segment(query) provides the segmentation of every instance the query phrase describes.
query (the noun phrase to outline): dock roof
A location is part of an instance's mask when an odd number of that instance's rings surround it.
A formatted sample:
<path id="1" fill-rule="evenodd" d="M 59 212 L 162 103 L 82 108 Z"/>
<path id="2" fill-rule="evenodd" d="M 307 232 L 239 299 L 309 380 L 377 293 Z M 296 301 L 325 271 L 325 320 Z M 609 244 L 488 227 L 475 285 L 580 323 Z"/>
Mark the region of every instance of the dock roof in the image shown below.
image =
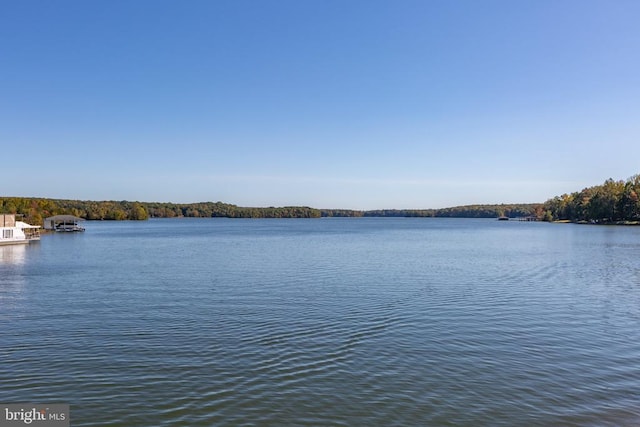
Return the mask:
<path id="1" fill-rule="evenodd" d="M 71 215 L 54 215 L 56 216 L 49 217 L 44 220 L 47 221 L 53 221 L 58 222 L 56 221 L 65 222 L 71 222 L 84 221 L 84 219 Z"/>

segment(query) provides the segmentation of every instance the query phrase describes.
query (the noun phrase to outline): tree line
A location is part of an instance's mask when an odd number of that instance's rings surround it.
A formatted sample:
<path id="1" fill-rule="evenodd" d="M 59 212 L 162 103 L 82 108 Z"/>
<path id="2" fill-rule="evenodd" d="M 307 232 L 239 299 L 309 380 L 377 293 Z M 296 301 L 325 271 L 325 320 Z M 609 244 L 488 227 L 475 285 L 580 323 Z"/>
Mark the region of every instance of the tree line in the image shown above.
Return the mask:
<path id="1" fill-rule="evenodd" d="M 46 217 L 65 214 L 75 216 L 89 220 L 145 220 L 149 218 L 198 217 L 257 218 L 320 218 L 321 210 L 308 207 L 241 207 L 231 204 L 219 202 L 208 202 L 184 204 L 149 202 L 111 201 L 87 201 L 37 198 L 0 197 L 0 213 L 13 213 L 22 215 L 25 221 L 31 224 L 42 224 Z"/>
<path id="2" fill-rule="evenodd" d="M 26 222 L 41 225 L 46 217 L 64 214 L 72 215 L 89 220 L 145 220 L 149 218 L 198 217 L 253 218 L 309 218 L 332 217 L 456 217 L 489 218 L 500 216 L 533 216 L 542 205 L 538 204 L 500 205 L 474 205 L 454 207 L 442 209 L 404 210 L 391 209 L 382 210 L 317 209 L 304 206 L 270 207 L 243 207 L 221 202 L 206 202 L 183 204 L 154 202 L 106 201 L 89 201 L 35 198 L 0 197 L 0 213 L 16 213 L 23 216 Z"/>
<path id="3" fill-rule="evenodd" d="M 144 203 L 125 201 L 89 201 L 54 199 L 38 198 L 5 197 L 0 197 L 0 213 L 14 213 L 22 216 L 27 223 L 34 224 L 42 224 L 45 218 L 57 215 L 71 215 L 90 220 L 146 220 L 149 216 Z"/>
<path id="4" fill-rule="evenodd" d="M 476 204 L 436 209 L 423 210 L 377 211 L 371 211 L 370 216 L 381 216 L 434 217 L 469 218 L 494 218 L 503 216 L 512 217 L 525 217 L 535 215 L 541 208 L 541 204 Z"/>
<path id="5" fill-rule="evenodd" d="M 613 223 L 623 223 L 640 222 L 640 175 L 635 175 L 626 181 L 609 179 L 602 184 L 569 194 L 564 194 L 538 204 L 508 204 L 470 205 L 436 209 L 393 209 L 371 210 L 319 209 L 303 206 L 273 207 L 243 207 L 221 202 L 207 202 L 184 204 L 152 202 L 108 201 L 88 201 L 38 198 L 0 197 L 0 213 L 20 213 L 29 224 L 42 224 L 46 217 L 63 214 L 68 214 L 90 220 L 145 220 L 149 218 L 193 217 L 258 218 L 309 218 L 332 217 L 455 217 L 462 218 L 533 217 L 540 220 L 553 221 L 562 220 L 578 222 Z"/>
<path id="6" fill-rule="evenodd" d="M 607 224 L 616 223 L 635 223 L 640 222 L 640 175 L 634 175 L 625 181 L 621 180 L 615 181 L 611 178 L 606 180 L 603 184 L 594 186 L 569 194 L 564 194 L 550 199 L 544 203 L 543 219 L 549 221 L 566 220 L 564 221 L 599 223 Z"/>
<path id="7" fill-rule="evenodd" d="M 219 202 L 204 202 L 188 204 L 160 203 L 141 203 L 147 209 L 149 217 L 165 218 L 180 217 L 200 217 L 249 218 L 317 218 L 321 217 L 321 210 L 304 206 L 270 207 L 241 207 L 231 204 Z"/>

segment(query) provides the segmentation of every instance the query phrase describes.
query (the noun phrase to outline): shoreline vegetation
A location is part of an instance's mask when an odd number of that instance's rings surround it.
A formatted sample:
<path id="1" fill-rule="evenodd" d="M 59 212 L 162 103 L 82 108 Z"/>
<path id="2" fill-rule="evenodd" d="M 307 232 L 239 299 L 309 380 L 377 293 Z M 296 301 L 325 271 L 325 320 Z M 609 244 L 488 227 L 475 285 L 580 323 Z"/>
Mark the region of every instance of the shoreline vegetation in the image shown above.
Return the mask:
<path id="1" fill-rule="evenodd" d="M 146 220 L 151 218 L 199 217 L 248 218 L 310 218 L 333 217 L 436 217 L 469 218 L 526 217 L 541 221 L 604 224 L 640 225 L 640 174 L 633 176 L 625 181 L 609 179 L 600 185 L 586 188 L 581 191 L 554 197 L 543 203 L 467 205 L 438 209 L 393 209 L 371 210 L 320 209 L 303 206 L 273 207 L 243 207 L 221 202 L 205 202 L 184 204 L 156 202 L 106 201 L 93 201 L 16 197 L 0 197 L 0 213 L 12 213 L 20 215 L 30 224 L 42 224 L 45 218 L 54 215 L 69 214 L 89 220 Z"/>

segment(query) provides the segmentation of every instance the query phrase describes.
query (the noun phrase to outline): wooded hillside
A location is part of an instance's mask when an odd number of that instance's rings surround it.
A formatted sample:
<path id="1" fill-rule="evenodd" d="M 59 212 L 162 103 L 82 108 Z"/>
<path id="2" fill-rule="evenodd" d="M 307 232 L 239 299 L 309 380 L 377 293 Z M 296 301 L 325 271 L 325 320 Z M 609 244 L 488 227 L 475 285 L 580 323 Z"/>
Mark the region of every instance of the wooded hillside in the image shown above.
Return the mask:
<path id="1" fill-rule="evenodd" d="M 455 207 L 443 209 L 411 210 L 373 210 L 367 211 L 336 209 L 321 210 L 308 207 L 242 207 L 220 202 L 208 202 L 185 204 L 150 202 L 106 201 L 88 201 L 30 198 L 6 197 L 0 199 L 0 213 L 15 213 L 23 215 L 26 222 L 33 224 L 42 224 L 44 218 L 55 215 L 68 214 L 91 220 L 144 220 L 149 218 L 196 217 L 257 218 L 299 218 L 342 217 L 455 217 L 490 218 L 505 215 L 513 217 L 534 215 L 541 212 L 542 204 L 506 205 L 475 205 Z"/>
<path id="2" fill-rule="evenodd" d="M 62 214 L 68 214 L 91 220 L 145 220 L 151 217 L 169 218 L 174 217 L 218 217 L 241 218 L 317 218 L 321 216 L 320 210 L 307 207 L 268 207 L 264 208 L 244 207 L 218 202 L 209 202 L 186 204 L 147 202 L 113 201 L 90 201 L 10 197 L 0 197 L 0 213 L 15 213 L 23 215 L 27 223 L 34 224 L 42 224 L 45 217 Z"/>
<path id="3" fill-rule="evenodd" d="M 374 210 L 318 209 L 303 206 L 277 207 L 242 207 L 220 202 L 208 202 L 185 204 L 150 202 L 108 201 L 90 201 L 10 197 L 0 197 L 0 213 L 15 213 L 23 215 L 26 222 L 33 224 L 42 224 L 45 217 L 61 214 L 68 214 L 91 220 L 145 220 L 151 217 L 167 218 L 176 217 L 276 218 L 362 217 L 464 217 L 468 218 L 523 217 L 532 216 L 546 221 L 565 220 L 578 222 L 582 221 L 598 223 L 625 223 L 640 222 L 640 175 L 635 175 L 625 181 L 608 179 L 601 185 L 586 188 L 580 191 L 555 197 L 542 204 L 510 204 L 461 206 L 439 209 L 423 209 L 419 210 L 403 209 Z"/>
<path id="4" fill-rule="evenodd" d="M 640 221 L 640 175 L 634 175 L 625 181 L 609 179 L 600 185 L 586 188 L 580 191 L 555 197 L 544 203 L 544 220 L 567 220 L 577 222 L 582 221 L 600 223 L 635 222 Z"/>

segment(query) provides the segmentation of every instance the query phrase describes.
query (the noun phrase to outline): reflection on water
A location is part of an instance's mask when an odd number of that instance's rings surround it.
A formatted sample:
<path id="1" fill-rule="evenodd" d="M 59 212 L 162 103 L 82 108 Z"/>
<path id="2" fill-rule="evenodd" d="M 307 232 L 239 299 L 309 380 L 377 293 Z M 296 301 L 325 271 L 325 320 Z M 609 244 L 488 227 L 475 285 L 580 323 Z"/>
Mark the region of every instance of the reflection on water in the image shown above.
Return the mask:
<path id="1" fill-rule="evenodd" d="M 1 309 L 11 307 L 15 308 L 15 302 L 19 300 L 23 297 L 26 281 L 25 276 L 23 271 L 25 267 L 27 256 L 27 245 L 19 244 L 21 245 L 14 245 L 0 246 L 0 319 L 1 321 L 6 313 Z"/>
<path id="2" fill-rule="evenodd" d="M 27 247 L 23 244 L 18 245 L 14 245 L 0 246 L 0 263 L 5 264 L 24 265 L 26 258 L 26 253 Z"/>

